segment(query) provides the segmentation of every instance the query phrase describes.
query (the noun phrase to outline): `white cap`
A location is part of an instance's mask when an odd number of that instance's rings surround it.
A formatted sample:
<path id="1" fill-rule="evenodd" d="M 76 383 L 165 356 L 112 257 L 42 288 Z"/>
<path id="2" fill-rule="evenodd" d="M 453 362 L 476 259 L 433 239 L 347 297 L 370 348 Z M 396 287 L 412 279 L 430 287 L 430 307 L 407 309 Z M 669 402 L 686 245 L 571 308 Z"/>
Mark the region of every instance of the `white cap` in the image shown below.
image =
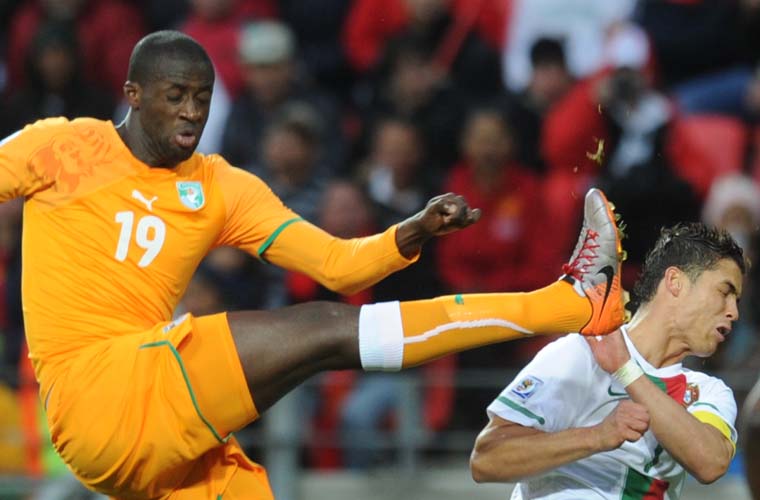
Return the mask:
<path id="1" fill-rule="evenodd" d="M 650 45 L 646 33 L 639 27 L 631 23 L 625 23 L 615 27 L 606 41 L 604 49 L 604 60 L 607 66 L 614 68 L 618 68 L 625 67 L 635 69 L 641 69 L 645 67 L 649 60 L 650 52 Z"/>
<path id="2" fill-rule="evenodd" d="M 286 61 L 292 58 L 295 52 L 295 40 L 292 31 L 284 24 L 274 21 L 262 21 L 245 25 L 241 31 L 239 46 L 239 54 L 243 63 L 254 64 L 268 64 Z"/>
<path id="3" fill-rule="evenodd" d="M 746 208 L 753 218 L 753 226 L 757 227 L 760 223 L 760 187 L 750 178 L 744 175 L 734 174 L 729 174 L 716 179 L 712 184 L 703 208 L 703 221 L 711 225 L 719 225 L 723 215 L 730 207 L 739 206 Z"/>

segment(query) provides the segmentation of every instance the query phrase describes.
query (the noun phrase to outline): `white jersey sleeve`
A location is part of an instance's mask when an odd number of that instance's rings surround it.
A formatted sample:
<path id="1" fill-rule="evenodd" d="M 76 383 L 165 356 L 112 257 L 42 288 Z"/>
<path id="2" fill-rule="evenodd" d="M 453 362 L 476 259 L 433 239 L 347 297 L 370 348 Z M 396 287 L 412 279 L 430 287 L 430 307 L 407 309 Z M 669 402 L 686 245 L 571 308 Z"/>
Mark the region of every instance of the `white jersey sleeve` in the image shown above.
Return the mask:
<path id="1" fill-rule="evenodd" d="M 698 393 L 690 396 L 695 399 L 686 409 L 701 421 L 716 426 L 735 446 L 737 441 L 737 432 L 735 428 L 735 423 L 737 415 L 737 405 L 732 391 L 722 380 L 697 372 L 687 372 L 687 378 L 690 388 L 697 387 Z M 709 416 L 717 417 L 719 422 Z M 721 425 L 721 421 L 725 426 Z"/>
<path id="2" fill-rule="evenodd" d="M 596 369 L 592 354 L 584 338 L 579 335 L 568 335 L 546 346 L 533 359 L 487 408 L 489 416 L 495 415 L 514 423 L 548 432 L 555 432 L 577 426 L 578 416 L 582 410 L 577 403 L 584 400 L 589 383 Z"/>

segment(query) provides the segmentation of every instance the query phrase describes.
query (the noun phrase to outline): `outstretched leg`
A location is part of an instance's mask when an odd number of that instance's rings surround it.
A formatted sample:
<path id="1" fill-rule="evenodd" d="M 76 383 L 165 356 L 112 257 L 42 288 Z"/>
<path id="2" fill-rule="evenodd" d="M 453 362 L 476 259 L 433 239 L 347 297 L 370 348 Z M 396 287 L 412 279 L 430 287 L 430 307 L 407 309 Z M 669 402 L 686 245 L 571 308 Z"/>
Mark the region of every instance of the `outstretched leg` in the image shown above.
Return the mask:
<path id="1" fill-rule="evenodd" d="M 622 251 L 614 214 L 600 190 L 591 190 L 586 198 L 583 227 L 580 238 L 562 279 L 542 289 L 529 293 L 456 295 L 421 301 L 384 303 L 358 307 L 335 303 L 319 302 L 296 305 L 279 310 L 229 313 L 228 321 L 253 399 L 259 414 L 294 387 L 315 373 L 332 369 L 361 368 L 368 370 L 397 370 L 426 362 L 448 354 L 489 344 L 537 334 L 552 334 L 578 331 L 587 335 L 606 334 L 617 328 L 624 321 L 624 294 L 620 285 L 620 263 Z"/>

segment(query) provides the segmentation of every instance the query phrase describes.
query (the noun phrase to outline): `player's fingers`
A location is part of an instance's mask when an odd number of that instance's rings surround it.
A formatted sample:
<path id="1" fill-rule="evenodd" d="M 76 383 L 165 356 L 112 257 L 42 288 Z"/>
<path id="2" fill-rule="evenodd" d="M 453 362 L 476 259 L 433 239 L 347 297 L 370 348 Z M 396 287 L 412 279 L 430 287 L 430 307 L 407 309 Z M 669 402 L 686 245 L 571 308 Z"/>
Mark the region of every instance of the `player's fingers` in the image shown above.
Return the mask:
<path id="1" fill-rule="evenodd" d="M 643 433 L 630 429 L 628 429 L 624 436 L 625 440 L 631 442 L 635 442 L 642 438 Z"/>
<path id="2" fill-rule="evenodd" d="M 466 225 L 471 211 L 465 199 L 460 195 L 454 195 L 447 198 L 444 203 L 445 213 L 447 220 L 446 222 L 454 226 L 462 227 Z"/>
<path id="3" fill-rule="evenodd" d="M 476 209 L 471 209 L 468 214 L 468 225 L 477 222 L 480 218 L 482 214 L 481 210 L 478 208 L 474 208 Z"/>
<path id="4" fill-rule="evenodd" d="M 639 433 L 644 433 L 649 428 L 649 424 L 648 420 L 632 419 L 628 422 L 628 426 Z"/>

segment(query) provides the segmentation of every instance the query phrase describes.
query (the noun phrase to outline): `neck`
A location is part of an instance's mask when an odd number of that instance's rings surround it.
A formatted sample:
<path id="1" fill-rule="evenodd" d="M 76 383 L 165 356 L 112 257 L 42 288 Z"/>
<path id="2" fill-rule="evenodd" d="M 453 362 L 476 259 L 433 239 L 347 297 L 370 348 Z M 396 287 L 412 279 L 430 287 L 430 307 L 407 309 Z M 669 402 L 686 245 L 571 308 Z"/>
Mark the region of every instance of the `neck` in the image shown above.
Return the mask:
<path id="1" fill-rule="evenodd" d="M 627 331 L 630 339 L 640 354 L 655 368 L 660 368 L 672 365 L 680 362 L 689 354 L 687 346 L 676 334 L 677 330 L 673 322 L 672 315 L 668 315 L 649 304 L 645 304 L 640 307 L 627 327 Z"/>
<path id="2" fill-rule="evenodd" d="M 147 134 L 142 129 L 138 120 L 134 118 L 130 109 L 125 118 L 116 128 L 117 132 L 134 157 L 151 167 L 156 167 L 171 168 L 176 165 L 168 165 L 166 161 L 156 152 L 156 148 L 151 142 Z"/>

